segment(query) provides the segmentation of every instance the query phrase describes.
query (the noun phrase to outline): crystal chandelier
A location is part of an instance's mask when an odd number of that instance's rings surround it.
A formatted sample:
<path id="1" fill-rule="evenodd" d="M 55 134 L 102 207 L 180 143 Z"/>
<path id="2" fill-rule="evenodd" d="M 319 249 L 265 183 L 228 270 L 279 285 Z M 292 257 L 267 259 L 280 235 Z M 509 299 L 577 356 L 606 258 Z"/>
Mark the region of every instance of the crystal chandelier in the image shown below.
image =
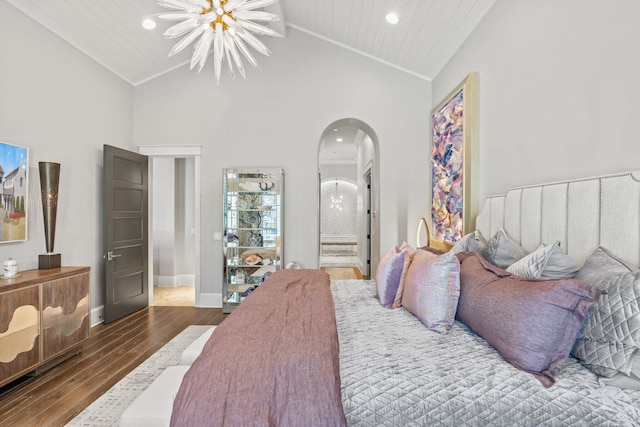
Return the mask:
<path id="1" fill-rule="evenodd" d="M 257 9 L 277 3 L 279 0 L 157 0 L 160 6 L 174 10 L 174 12 L 158 14 L 158 19 L 181 22 L 170 27 L 164 34 L 168 39 L 184 36 L 171 50 L 169 56 L 175 55 L 197 39 L 194 45 L 190 69 L 198 65 L 198 73 L 204 67 L 212 44 L 216 80 L 219 85 L 222 61 L 226 60 L 230 74 L 234 79 L 234 65 L 242 76 L 246 78 L 241 55 L 245 57 L 249 63 L 259 70 L 259 66 L 248 48 L 250 46 L 265 56 L 269 56 L 270 52 L 262 42 L 252 34 L 282 37 L 279 33 L 253 21 L 266 22 L 278 20 L 278 15 Z"/>
<path id="2" fill-rule="evenodd" d="M 343 202 L 343 195 L 340 193 L 338 193 L 338 182 L 336 178 L 335 187 L 335 195 L 331 195 L 331 206 L 330 204 L 331 209 L 335 209 L 341 211 L 343 210 L 342 204 Z"/>

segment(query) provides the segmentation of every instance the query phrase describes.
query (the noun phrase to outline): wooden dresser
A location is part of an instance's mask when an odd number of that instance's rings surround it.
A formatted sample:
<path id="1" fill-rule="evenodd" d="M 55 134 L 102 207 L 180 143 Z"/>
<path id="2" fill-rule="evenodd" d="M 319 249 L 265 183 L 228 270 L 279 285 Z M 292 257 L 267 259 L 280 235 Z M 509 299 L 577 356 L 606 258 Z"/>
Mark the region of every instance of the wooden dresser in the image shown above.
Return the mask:
<path id="1" fill-rule="evenodd" d="M 10 279 L 0 279 L 0 386 L 5 384 L 27 373 L 47 369 L 70 355 L 79 351 L 80 344 L 90 336 L 89 294 L 89 267 L 62 267 L 45 270 L 31 270 L 19 272 L 17 277 Z"/>

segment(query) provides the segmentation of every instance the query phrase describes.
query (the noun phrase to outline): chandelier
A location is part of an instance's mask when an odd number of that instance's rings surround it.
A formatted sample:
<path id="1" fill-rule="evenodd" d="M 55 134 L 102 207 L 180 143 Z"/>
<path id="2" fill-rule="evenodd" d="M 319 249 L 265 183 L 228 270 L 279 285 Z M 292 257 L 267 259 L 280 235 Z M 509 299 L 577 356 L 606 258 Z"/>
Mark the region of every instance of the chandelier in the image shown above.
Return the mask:
<path id="1" fill-rule="evenodd" d="M 338 182 L 336 178 L 335 187 L 335 194 L 331 196 L 331 206 L 330 204 L 331 209 L 335 209 L 341 211 L 343 210 L 342 204 L 343 202 L 343 195 L 340 193 L 338 193 Z"/>
<path id="2" fill-rule="evenodd" d="M 158 14 L 159 19 L 170 21 L 182 21 L 168 29 L 164 34 L 168 39 L 184 36 L 171 50 L 168 56 L 173 56 L 195 41 L 190 69 L 198 65 L 198 73 L 203 69 L 210 50 L 213 44 L 213 57 L 216 80 L 219 85 L 222 62 L 226 60 L 230 74 L 234 78 L 234 65 L 241 75 L 246 79 L 242 56 L 256 69 L 260 69 L 248 46 L 266 56 L 270 56 L 270 50 L 253 34 L 282 37 L 279 33 L 253 21 L 264 22 L 279 20 L 278 15 L 257 9 L 277 3 L 279 0 L 157 0 L 160 6 L 174 10 L 174 12 Z"/>

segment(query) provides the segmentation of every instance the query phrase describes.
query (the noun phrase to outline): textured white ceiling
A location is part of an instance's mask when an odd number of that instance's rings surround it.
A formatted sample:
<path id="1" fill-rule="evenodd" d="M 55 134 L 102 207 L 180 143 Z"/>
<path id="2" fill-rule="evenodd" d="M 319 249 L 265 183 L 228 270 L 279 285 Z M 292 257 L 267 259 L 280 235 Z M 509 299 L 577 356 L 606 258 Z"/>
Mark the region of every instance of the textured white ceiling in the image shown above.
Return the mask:
<path id="1" fill-rule="evenodd" d="M 495 0 L 281 0 L 276 10 L 286 24 L 430 81 L 441 69 L 492 6 Z M 190 48 L 168 59 L 167 54 L 176 41 L 165 39 L 161 33 L 168 26 L 165 22 L 152 31 L 142 29 L 141 22 L 145 17 L 167 10 L 158 6 L 154 0 L 112 0 L 100 1 L 78 0 L 5 0 L 131 84 L 136 85 L 184 64 L 190 60 Z M 400 21 L 395 27 L 385 22 L 385 15 L 391 11 L 397 13 Z"/>

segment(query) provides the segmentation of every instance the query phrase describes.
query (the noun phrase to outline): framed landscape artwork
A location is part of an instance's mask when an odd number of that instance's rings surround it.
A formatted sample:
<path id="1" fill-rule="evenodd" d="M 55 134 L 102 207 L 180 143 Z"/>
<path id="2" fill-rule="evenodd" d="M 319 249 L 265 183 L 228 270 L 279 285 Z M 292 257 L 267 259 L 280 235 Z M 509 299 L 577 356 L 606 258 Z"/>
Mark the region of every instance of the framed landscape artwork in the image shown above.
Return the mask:
<path id="1" fill-rule="evenodd" d="M 3 219 L 0 231 L 0 243 L 7 243 L 27 240 L 28 176 L 28 148 L 0 141 L 0 213 Z"/>
<path id="2" fill-rule="evenodd" d="M 471 73 L 439 104 L 432 110 L 431 119 L 432 148 L 431 157 L 431 186 L 432 190 L 431 219 L 431 240 L 438 246 L 452 246 L 466 234 L 475 230 L 475 218 L 478 213 L 477 191 L 478 187 L 477 168 L 478 134 L 478 73 Z"/>

